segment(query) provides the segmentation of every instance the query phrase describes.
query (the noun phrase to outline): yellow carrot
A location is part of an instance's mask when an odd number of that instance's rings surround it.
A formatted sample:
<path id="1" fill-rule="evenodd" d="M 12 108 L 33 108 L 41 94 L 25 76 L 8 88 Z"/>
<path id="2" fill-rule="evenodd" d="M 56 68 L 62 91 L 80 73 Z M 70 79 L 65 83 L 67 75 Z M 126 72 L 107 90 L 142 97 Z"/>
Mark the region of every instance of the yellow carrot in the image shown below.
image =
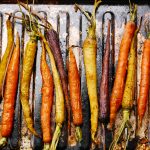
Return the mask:
<path id="1" fill-rule="evenodd" d="M 88 93 L 90 102 L 91 118 L 91 137 L 93 142 L 96 142 L 95 136 L 97 131 L 98 125 L 98 105 L 97 88 L 97 76 L 96 57 L 97 49 L 96 32 L 96 10 L 101 2 L 101 0 L 95 0 L 94 7 L 92 14 L 92 16 L 88 16 L 90 15 L 78 5 L 76 4 L 75 3 L 75 7 L 78 11 L 78 8 L 86 17 L 90 23 L 89 28 L 88 26 L 87 36 L 85 40 L 84 39 L 83 48 L 84 64 L 85 66 L 86 78 Z"/>

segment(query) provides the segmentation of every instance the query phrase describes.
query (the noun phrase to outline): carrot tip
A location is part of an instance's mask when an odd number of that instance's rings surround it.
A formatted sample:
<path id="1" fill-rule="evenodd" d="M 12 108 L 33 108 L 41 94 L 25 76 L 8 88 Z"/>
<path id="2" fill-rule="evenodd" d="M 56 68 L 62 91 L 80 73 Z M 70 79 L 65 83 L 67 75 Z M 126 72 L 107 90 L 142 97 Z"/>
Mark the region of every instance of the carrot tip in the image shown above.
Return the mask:
<path id="1" fill-rule="evenodd" d="M 113 126 L 112 122 L 111 124 L 110 122 L 107 127 L 108 130 L 112 130 Z"/>
<path id="2" fill-rule="evenodd" d="M 0 140 L 0 147 L 4 147 L 7 143 L 7 138 L 6 137 L 2 137 Z"/>
<path id="3" fill-rule="evenodd" d="M 92 132 L 91 138 L 93 143 L 96 144 L 98 144 L 98 141 L 96 137 L 95 136 L 96 132 Z"/>
<path id="4" fill-rule="evenodd" d="M 40 135 L 36 132 L 34 128 L 28 127 L 28 129 L 29 129 L 31 133 L 40 138 L 42 138 L 41 135 Z"/>

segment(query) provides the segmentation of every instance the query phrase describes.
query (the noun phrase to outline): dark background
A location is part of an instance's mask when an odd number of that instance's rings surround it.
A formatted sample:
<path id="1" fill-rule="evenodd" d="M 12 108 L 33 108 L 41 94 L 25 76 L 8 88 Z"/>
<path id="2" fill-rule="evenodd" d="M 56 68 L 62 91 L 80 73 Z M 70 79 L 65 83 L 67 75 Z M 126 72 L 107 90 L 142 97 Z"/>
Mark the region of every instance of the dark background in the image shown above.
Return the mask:
<path id="1" fill-rule="evenodd" d="M 34 0 L 35 2 L 35 4 L 72 4 L 76 3 L 81 4 L 93 4 L 94 2 L 94 0 Z M 101 0 L 104 2 L 101 4 L 111 4 L 113 5 L 120 4 L 118 5 L 123 4 L 121 5 L 127 4 L 127 5 L 129 4 L 129 0 Z M 149 4 L 150 6 L 150 0 L 132 0 L 130 1 L 138 4 Z M 12 3 L 10 4 L 14 3 L 17 3 L 17 0 L 0 0 L 0 4 L 5 3 Z M 26 0 L 20 0 L 20 1 L 24 2 L 28 1 Z M 28 0 L 30 2 L 28 3 L 32 3 L 33 0 Z"/>

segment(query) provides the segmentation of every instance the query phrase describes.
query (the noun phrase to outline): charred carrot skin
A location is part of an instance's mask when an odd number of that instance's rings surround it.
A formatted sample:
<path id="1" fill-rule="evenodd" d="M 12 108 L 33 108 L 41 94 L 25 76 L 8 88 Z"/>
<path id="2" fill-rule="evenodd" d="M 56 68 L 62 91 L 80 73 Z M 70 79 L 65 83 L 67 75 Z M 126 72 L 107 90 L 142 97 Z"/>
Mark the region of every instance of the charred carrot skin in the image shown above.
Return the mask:
<path id="1" fill-rule="evenodd" d="M 13 51 L 12 58 L 11 56 L 10 62 L 8 66 L 6 78 L 5 90 L 4 95 L 4 101 L 2 117 L 2 124 L 1 133 L 2 137 L 9 137 L 11 133 L 13 125 L 14 108 L 15 102 L 15 98 L 17 90 L 18 81 L 19 67 L 20 49 L 20 38 L 17 32 L 16 43 L 16 45 Z"/>
<path id="2" fill-rule="evenodd" d="M 21 78 L 21 91 L 20 98 L 22 106 L 24 116 L 26 123 L 26 124 L 28 128 L 31 132 L 32 133 L 37 136 L 38 136 L 38 135 L 34 128 L 33 127 L 33 120 L 31 116 L 31 112 L 29 102 L 29 95 L 30 83 L 32 71 L 33 66 L 34 62 L 35 54 L 36 54 L 37 42 L 37 37 L 33 35 L 31 35 L 29 40 L 26 46 L 25 51 L 25 55 L 23 59 L 23 66 Z"/>
<path id="3" fill-rule="evenodd" d="M 112 91 L 111 97 L 110 100 L 110 128 L 112 128 L 114 121 L 115 123 L 116 114 L 120 106 L 122 101 L 123 93 L 125 82 L 125 78 L 127 67 L 127 63 L 129 50 L 131 45 L 131 43 L 135 30 L 136 26 L 134 22 L 132 21 L 130 21 L 126 24 L 124 33 L 122 39 L 120 49 L 119 55 L 117 68 L 116 73 L 114 84 Z"/>
<path id="4" fill-rule="evenodd" d="M 2 95 L 2 90 L 3 82 L 5 74 L 8 61 L 8 59 L 13 48 L 13 44 L 14 40 L 13 35 L 13 27 L 12 23 L 9 19 L 6 21 L 7 31 L 7 46 L 4 54 L 0 63 L 0 98 Z"/>
<path id="5" fill-rule="evenodd" d="M 110 47 L 110 19 L 108 22 L 108 29 L 107 34 L 106 45 L 103 61 L 102 70 L 102 74 L 100 86 L 100 97 L 99 101 L 100 107 L 100 118 L 101 122 L 106 122 L 108 120 L 109 114 L 109 63 Z"/>
<path id="6" fill-rule="evenodd" d="M 68 75 L 69 79 L 70 98 L 72 111 L 73 117 L 73 122 L 76 127 L 76 139 L 79 141 L 81 141 L 82 137 L 81 128 L 80 130 L 80 125 L 82 125 L 83 121 L 82 114 L 81 97 L 80 79 L 80 77 L 77 66 L 76 60 L 73 52 L 72 48 L 73 47 L 69 48 L 69 62 L 68 67 L 69 71 Z"/>
<path id="7" fill-rule="evenodd" d="M 138 102 L 138 112 L 140 126 L 142 124 L 142 120 L 144 116 L 146 109 L 148 97 L 149 90 L 150 78 L 150 36 L 148 40 L 147 38 L 144 43 L 143 53 L 141 67 L 141 73 L 140 88 Z"/>
<path id="8" fill-rule="evenodd" d="M 46 61 L 46 53 L 43 42 L 42 45 L 42 51 L 41 60 L 41 64 L 40 68 L 41 66 L 42 82 L 42 98 L 41 115 L 41 123 L 43 134 L 43 142 L 46 143 L 50 143 L 51 139 L 52 139 L 51 134 L 51 127 L 50 123 L 51 119 L 51 113 L 53 101 L 53 91 L 54 93 L 53 89 L 54 87 L 53 83 L 53 79 L 48 65 Z"/>
<path id="9" fill-rule="evenodd" d="M 66 106 L 67 112 L 68 126 L 68 130 L 70 133 L 70 110 L 71 110 L 69 98 L 68 93 L 68 82 L 67 75 L 65 70 L 62 56 L 59 42 L 59 37 L 57 33 L 54 29 L 49 29 L 46 34 L 47 40 L 54 56 L 54 58 L 56 62 L 57 67 L 60 75 L 60 77 L 62 84 L 63 91 L 65 99 Z"/>

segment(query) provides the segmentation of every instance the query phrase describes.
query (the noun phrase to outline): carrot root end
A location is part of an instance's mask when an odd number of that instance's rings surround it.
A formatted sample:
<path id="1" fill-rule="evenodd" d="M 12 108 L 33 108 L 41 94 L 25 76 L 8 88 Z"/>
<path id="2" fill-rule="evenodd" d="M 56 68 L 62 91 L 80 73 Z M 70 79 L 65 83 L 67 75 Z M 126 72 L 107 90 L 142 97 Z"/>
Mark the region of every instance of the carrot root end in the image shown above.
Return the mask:
<path id="1" fill-rule="evenodd" d="M 31 133 L 37 137 L 41 138 L 41 136 L 37 133 L 33 127 L 28 125 L 28 124 L 27 122 L 27 127 Z"/>
<path id="2" fill-rule="evenodd" d="M 108 130 L 112 130 L 113 126 L 113 123 L 109 123 L 107 127 Z"/>
<path id="3" fill-rule="evenodd" d="M 93 143 L 98 144 L 98 141 L 95 136 L 96 134 L 96 132 L 94 130 L 91 134 L 91 138 Z"/>

